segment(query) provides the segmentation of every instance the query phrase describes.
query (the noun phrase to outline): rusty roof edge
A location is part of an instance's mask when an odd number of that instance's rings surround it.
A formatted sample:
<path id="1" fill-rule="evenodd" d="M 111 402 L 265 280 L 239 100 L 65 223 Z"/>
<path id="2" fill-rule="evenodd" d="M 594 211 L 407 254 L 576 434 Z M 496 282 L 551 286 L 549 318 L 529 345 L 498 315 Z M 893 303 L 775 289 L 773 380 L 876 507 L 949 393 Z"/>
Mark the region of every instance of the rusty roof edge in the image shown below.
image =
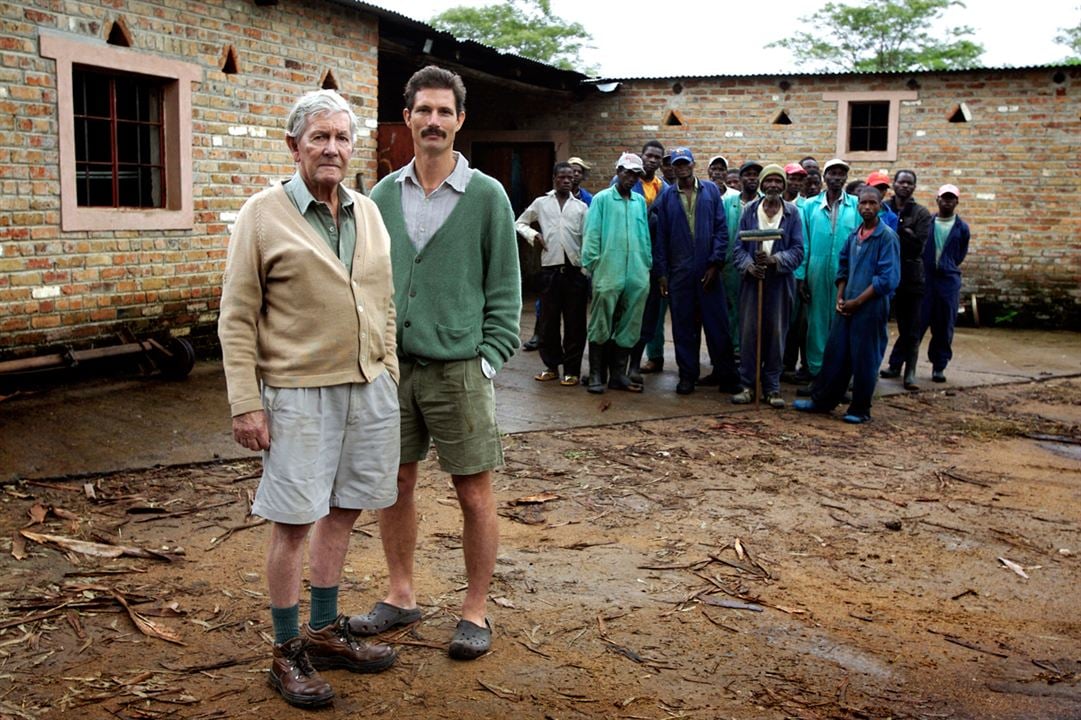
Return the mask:
<path id="1" fill-rule="evenodd" d="M 520 62 L 526 66 L 532 66 L 539 70 L 571 80 L 581 82 L 588 79 L 589 75 L 573 70 L 567 70 L 547 63 L 510 52 L 507 52 L 473 40 L 456 38 L 453 34 L 440 30 L 425 22 L 404 15 L 396 11 L 387 9 L 362 0 L 326 0 L 330 3 L 366 12 L 376 16 L 382 22 L 390 22 L 402 28 L 409 29 L 431 34 L 465 48 L 478 50 L 492 55 L 492 59 L 512 59 Z"/>
<path id="2" fill-rule="evenodd" d="M 586 85 L 649 80 L 697 80 L 730 79 L 817 77 L 891 76 L 920 76 L 946 74 L 957 74 L 979 72 L 1011 72 L 1041 70 L 1081 70 L 1081 64 L 1066 62 L 1057 63 L 1021 66 L 1010 66 L 957 68 L 934 70 L 864 71 L 836 72 L 812 72 L 796 71 L 792 72 L 778 71 L 758 73 L 746 73 L 695 75 L 688 74 L 651 76 L 606 76 L 587 78 L 581 82 Z"/>

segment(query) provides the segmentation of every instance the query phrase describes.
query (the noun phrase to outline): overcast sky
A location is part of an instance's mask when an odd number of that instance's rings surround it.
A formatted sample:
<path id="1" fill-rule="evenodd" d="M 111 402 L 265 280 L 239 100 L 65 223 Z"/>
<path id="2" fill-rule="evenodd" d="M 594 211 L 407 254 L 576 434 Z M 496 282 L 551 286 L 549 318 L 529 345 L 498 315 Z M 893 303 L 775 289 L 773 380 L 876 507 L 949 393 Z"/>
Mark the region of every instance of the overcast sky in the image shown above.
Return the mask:
<path id="1" fill-rule="evenodd" d="M 725 2 L 718 0 L 689 0 L 653 3 L 606 0 L 550 0 L 553 13 L 566 21 L 580 22 L 593 37 L 595 47 L 582 55 L 587 63 L 598 68 L 601 75 L 620 78 L 657 76 L 747 74 L 801 71 L 782 49 L 762 49 L 765 44 L 800 30 L 800 20 L 825 4 L 825 0 L 753 0 L 749 2 Z M 956 25 L 970 25 L 975 31 L 974 39 L 985 47 L 982 64 L 987 67 L 1039 65 L 1058 62 L 1069 54 L 1067 47 L 1053 43 L 1061 28 L 1075 26 L 1081 18 L 1081 0 L 1028 0 L 1020 3 L 1001 0 L 968 0 L 967 9 L 953 8 L 947 14 L 943 30 Z M 447 8 L 463 5 L 483 6 L 493 3 L 481 0 L 367 0 L 374 4 L 425 22 Z"/>

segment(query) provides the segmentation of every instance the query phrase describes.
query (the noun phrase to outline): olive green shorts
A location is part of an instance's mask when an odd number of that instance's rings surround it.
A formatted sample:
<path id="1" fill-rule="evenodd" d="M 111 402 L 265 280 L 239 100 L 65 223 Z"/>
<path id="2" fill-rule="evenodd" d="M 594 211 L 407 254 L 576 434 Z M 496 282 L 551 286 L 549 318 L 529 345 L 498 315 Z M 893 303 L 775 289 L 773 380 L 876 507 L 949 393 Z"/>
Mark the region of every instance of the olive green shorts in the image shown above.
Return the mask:
<path id="1" fill-rule="evenodd" d="M 480 357 L 458 361 L 408 361 L 400 358 L 400 379 L 398 391 L 401 417 L 401 463 L 418 462 L 426 457 L 430 446 L 434 441 L 440 467 L 446 472 L 456 475 L 468 475 L 496 468 L 503 464 L 501 440 L 495 417 L 494 389 L 492 381 L 483 374 Z"/>

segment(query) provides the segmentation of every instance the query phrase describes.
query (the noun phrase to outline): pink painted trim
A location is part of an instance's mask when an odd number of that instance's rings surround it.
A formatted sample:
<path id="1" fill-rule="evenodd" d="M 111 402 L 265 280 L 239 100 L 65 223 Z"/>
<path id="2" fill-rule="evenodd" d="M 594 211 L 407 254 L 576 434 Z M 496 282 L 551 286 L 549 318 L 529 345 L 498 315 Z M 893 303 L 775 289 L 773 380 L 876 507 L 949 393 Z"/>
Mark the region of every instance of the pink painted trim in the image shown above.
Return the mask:
<path id="1" fill-rule="evenodd" d="M 203 69 L 197 65 L 109 45 L 99 40 L 40 28 L 40 56 L 56 60 L 61 196 L 61 229 L 65 231 L 100 230 L 191 229 L 193 225 L 193 191 L 191 83 L 203 81 Z M 80 207 L 77 202 L 72 83 L 72 64 L 136 73 L 166 79 L 164 99 L 165 170 L 169 194 L 166 208 L 144 209 Z"/>
<path id="2" fill-rule="evenodd" d="M 838 103 L 837 118 L 836 156 L 847 161 L 895 161 L 897 156 L 900 102 L 919 99 L 916 91 L 870 91 L 868 92 L 827 92 L 822 94 L 822 99 L 827 102 L 834 101 Z M 849 102 L 881 102 L 890 101 L 887 151 L 863 152 L 849 152 L 847 148 L 849 125 Z"/>

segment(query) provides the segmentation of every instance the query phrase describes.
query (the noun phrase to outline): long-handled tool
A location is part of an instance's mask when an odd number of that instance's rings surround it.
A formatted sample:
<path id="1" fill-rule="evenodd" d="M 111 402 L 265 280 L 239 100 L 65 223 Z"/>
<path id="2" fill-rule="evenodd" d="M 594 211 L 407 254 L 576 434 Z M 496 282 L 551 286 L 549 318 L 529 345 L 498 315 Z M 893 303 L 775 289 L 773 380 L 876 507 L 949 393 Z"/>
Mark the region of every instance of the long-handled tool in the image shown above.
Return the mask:
<path id="1" fill-rule="evenodd" d="M 762 338 L 764 277 L 757 277 L 756 325 L 755 384 L 754 390 L 755 408 L 759 409 L 762 392 L 761 374 L 762 364 Z M 740 241 L 749 241 L 755 243 L 755 250 L 760 249 L 764 241 L 779 241 L 782 237 L 780 230 L 773 229 L 765 230 L 750 230 L 740 231 L 739 235 Z"/>

